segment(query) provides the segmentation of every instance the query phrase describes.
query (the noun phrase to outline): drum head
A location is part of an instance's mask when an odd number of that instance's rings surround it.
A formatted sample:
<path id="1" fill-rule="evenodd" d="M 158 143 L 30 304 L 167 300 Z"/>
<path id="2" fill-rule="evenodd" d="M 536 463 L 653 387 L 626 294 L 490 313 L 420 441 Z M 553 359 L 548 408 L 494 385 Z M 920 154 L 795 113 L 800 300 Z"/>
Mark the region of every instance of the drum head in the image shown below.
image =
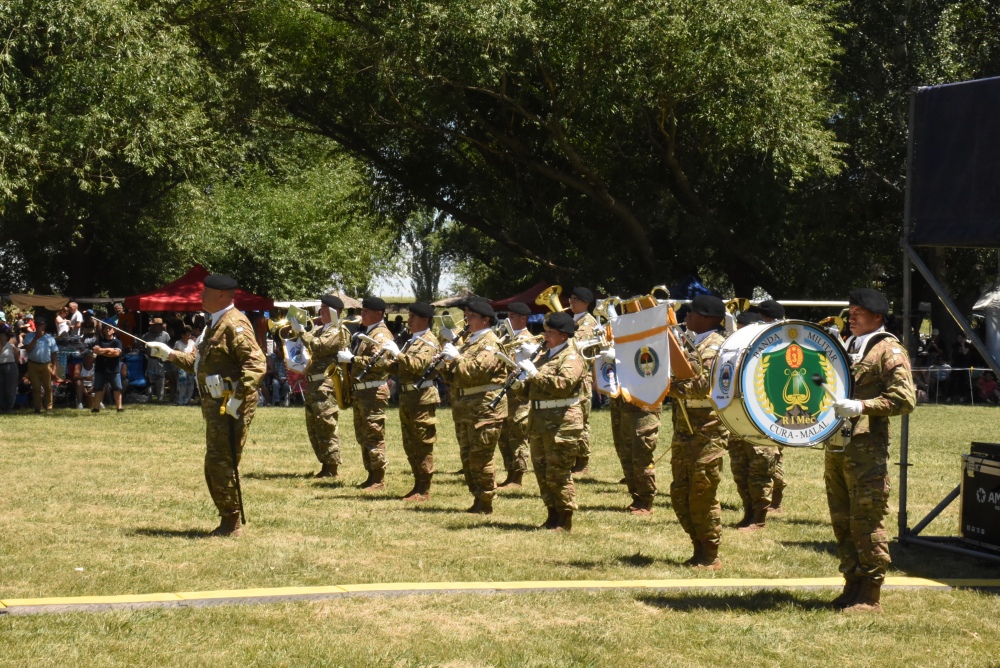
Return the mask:
<path id="1" fill-rule="evenodd" d="M 833 400 L 849 397 L 852 379 L 849 361 L 840 342 L 819 325 L 803 321 L 789 320 L 762 327 L 755 327 L 751 334 L 742 334 L 738 367 L 715 370 L 720 383 L 729 376 L 740 391 L 735 400 L 741 400 L 750 422 L 759 433 L 780 445 L 795 447 L 810 447 L 823 442 L 837 432 L 845 420 L 836 416 L 833 409 Z M 819 376 L 830 392 L 813 382 L 814 376 Z M 741 436 L 756 436 L 756 434 L 737 434 Z"/>

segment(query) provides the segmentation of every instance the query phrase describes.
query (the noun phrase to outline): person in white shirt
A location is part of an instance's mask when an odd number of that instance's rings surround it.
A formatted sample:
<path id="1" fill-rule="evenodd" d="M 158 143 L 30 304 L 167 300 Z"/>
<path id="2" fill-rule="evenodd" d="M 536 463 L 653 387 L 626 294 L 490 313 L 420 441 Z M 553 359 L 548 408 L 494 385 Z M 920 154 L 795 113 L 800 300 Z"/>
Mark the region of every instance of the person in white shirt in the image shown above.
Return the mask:
<path id="1" fill-rule="evenodd" d="M 189 404 L 193 395 L 196 384 L 196 379 L 194 374 L 187 372 L 177 367 L 177 388 L 175 394 L 176 399 L 175 404 L 181 406 L 185 406 Z M 185 325 L 182 331 L 181 338 L 176 341 L 174 345 L 174 349 L 183 353 L 193 353 L 197 351 L 197 347 L 193 337 L 193 329 L 189 326 Z"/>

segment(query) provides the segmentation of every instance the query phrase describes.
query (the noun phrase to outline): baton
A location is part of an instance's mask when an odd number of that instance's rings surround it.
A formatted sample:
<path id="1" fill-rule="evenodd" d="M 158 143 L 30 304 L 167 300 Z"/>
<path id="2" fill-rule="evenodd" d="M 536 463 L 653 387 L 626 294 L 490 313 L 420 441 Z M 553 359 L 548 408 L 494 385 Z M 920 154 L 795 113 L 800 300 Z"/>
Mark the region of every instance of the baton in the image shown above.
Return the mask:
<path id="1" fill-rule="evenodd" d="M 128 336 L 147 347 L 149 347 L 147 342 L 131 333 L 121 329 L 104 321 L 98 320 L 102 326 L 107 326 L 118 332 L 119 332 Z"/>

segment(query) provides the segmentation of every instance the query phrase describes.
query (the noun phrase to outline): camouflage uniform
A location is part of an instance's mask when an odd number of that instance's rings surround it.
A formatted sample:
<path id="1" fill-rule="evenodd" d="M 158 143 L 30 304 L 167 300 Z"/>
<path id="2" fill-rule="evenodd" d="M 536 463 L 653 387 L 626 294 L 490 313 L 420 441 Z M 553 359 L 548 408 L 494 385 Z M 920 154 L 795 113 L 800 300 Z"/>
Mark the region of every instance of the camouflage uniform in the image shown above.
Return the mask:
<path id="1" fill-rule="evenodd" d="M 633 507 L 651 509 L 657 491 L 655 478 L 654 455 L 657 446 L 661 419 L 661 407 L 653 410 L 637 406 L 620 397 L 615 397 L 610 400 L 612 434 L 615 447 L 623 472 L 628 490 L 633 500 Z"/>
<path id="2" fill-rule="evenodd" d="M 351 370 L 353 419 L 355 435 L 361 449 L 364 468 L 370 473 L 384 473 L 387 465 L 385 434 L 386 409 L 390 396 L 388 381 L 392 360 L 390 355 L 384 353 L 380 359 L 368 372 L 360 382 L 356 380 L 373 357 L 379 353 L 383 344 L 395 339 L 385 323 L 381 320 L 364 333 L 377 341 L 377 345 L 355 336 L 352 344 L 354 356 Z"/>
<path id="3" fill-rule="evenodd" d="M 783 446 L 777 446 L 777 454 L 775 458 L 775 463 L 772 475 L 773 484 L 771 509 L 776 510 L 780 509 L 782 504 L 781 501 L 784 491 L 787 486 L 784 474 L 783 463 Z"/>
<path id="4" fill-rule="evenodd" d="M 515 473 L 522 474 L 528 471 L 529 451 L 529 443 L 527 431 L 527 423 L 529 411 L 529 406 L 527 401 L 514 393 L 507 393 L 508 411 L 500 437 L 499 447 L 506 471 L 510 474 Z M 533 341 L 529 330 L 525 329 L 517 333 L 514 339 L 505 347 L 511 350 L 516 350 L 521 344 Z"/>
<path id="5" fill-rule="evenodd" d="M 266 371 L 266 359 L 256 341 L 253 329 L 248 319 L 234 306 L 222 314 L 217 322 L 206 328 L 198 342 L 196 351 L 191 353 L 173 352 L 169 358 L 176 366 L 189 373 L 195 373 L 201 396 L 203 418 L 206 422 L 206 453 L 204 467 L 206 483 L 221 517 L 237 515 L 239 511 L 235 482 L 235 468 L 239 464 L 249 428 L 257 406 L 257 388 Z M 219 414 L 225 400 L 212 398 L 205 386 L 206 377 L 216 374 L 235 383 L 235 397 L 243 401 L 239 408 L 242 418 L 235 420 L 225 413 Z M 230 446 L 230 425 L 233 421 L 236 428 L 236 463 L 232 461 Z"/>
<path id="6" fill-rule="evenodd" d="M 848 582 L 865 580 L 882 583 L 890 561 L 884 518 L 887 511 L 890 486 L 887 466 L 890 446 L 889 417 L 910 413 L 916 405 L 915 388 L 907 352 L 895 338 L 889 337 L 875 343 L 859 362 L 853 363 L 854 398 L 863 402 L 863 414 L 850 420 L 854 423 L 852 438 L 844 450 L 839 452 L 828 449 L 825 456 L 825 479 L 828 503 L 840 561 L 840 571 Z"/>
<path id="7" fill-rule="evenodd" d="M 583 460 L 589 459 L 591 451 L 590 446 L 590 429 L 589 422 L 591 410 L 593 386 L 592 372 L 593 368 L 593 362 L 584 360 L 586 371 L 581 387 L 581 408 L 583 416 L 583 425 L 578 450 L 578 456 Z M 573 338 L 577 342 L 585 341 L 593 338 L 599 323 L 591 313 L 586 312 L 576 321 L 577 329 Z M 581 462 L 584 466 L 587 462 Z"/>
<path id="8" fill-rule="evenodd" d="M 758 445 L 734 437 L 729 442 L 729 450 L 731 469 L 736 486 L 746 511 L 750 514 L 762 511 L 770 507 L 772 500 L 772 492 L 777 486 L 775 475 L 779 460 L 780 452 L 777 445 Z"/>
<path id="9" fill-rule="evenodd" d="M 313 449 L 320 463 L 335 469 L 341 464 L 339 433 L 339 407 L 337 403 L 333 382 L 325 373 L 326 369 L 337 362 L 337 353 L 345 348 L 341 327 L 330 324 L 301 334 L 301 339 L 310 356 L 310 360 L 305 372 L 307 383 L 305 398 L 305 411 L 307 432 Z"/>
<path id="10" fill-rule="evenodd" d="M 413 334 L 408 348 L 396 358 L 392 371 L 399 374 L 400 392 L 400 419 L 402 430 L 403 447 L 419 490 L 429 489 L 433 471 L 433 448 L 436 442 L 436 408 L 440 400 L 436 385 L 432 379 L 428 379 L 418 388 L 416 384 L 441 348 L 429 331 Z"/>
<path id="11" fill-rule="evenodd" d="M 715 493 L 721 480 L 723 458 L 729 434 L 714 411 L 714 407 L 709 400 L 712 363 L 724 339 L 723 335 L 713 330 L 695 346 L 699 359 L 695 359 L 693 366 L 701 369 L 701 374 L 687 381 L 673 381 L 668 394 L 674 399 L 673 414 L 673 436 L 671 446 L 671 464 L 673 479 L 671 485 L 671 502 L 682 527 L 694 542 L 717 547 L 721 541 L 721 506 Z M 680 404 L 685 406 L 688 420 L 685 420 Z"/>
<path id="12" fill-rule="evenodd" d="M 476 337 L 472 334 L 463 346 L 462 356 L 443 365 L 442 374 L 451 387 L 453 415 L 464 473 L 468 488 L 478 502 L 490 509 L 495 491 L 494 455 L 499 441 L 500 433 L 508 409 L 506 395 L 493 410 L 488 405 L 497 395 L 507 376 L 507 367 L 495 354 L 500 348 L 499 340 L 492 330 L 486 329 Z"/>
<path id="13" fill-rule="evenodd" d="M 583 380 L 587 374 L 588 362 L 582 358 L 573 339 L 568 339 L 566 346 L 550 357 L 547 353 L 537 364 L 538 373 L 526 383 L 530 407 L 528 423 L 532 465 L 539 485 L 541 497 L 547 508 L 558 511 L 576 510 L 575 491 L 571 470 L 579 453 L 579 446 L 584 428 L 584 414 L 580 399 Z"/>

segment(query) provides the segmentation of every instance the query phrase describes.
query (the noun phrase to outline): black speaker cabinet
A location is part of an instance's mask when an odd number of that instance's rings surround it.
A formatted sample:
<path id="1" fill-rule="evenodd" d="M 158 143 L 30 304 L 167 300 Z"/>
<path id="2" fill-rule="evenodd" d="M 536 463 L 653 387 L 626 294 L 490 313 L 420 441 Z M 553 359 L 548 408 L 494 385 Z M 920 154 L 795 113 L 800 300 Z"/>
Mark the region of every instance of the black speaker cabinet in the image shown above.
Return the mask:
<path id="1" fill-rule="evenodd" d="M 962 455 L 963 471 L 961 487 L 961 532 L 963 541 L 981 548 L 1000 551 L 1000 458 L 995 459 L 974 454 Z M 974 448 L 973 453 L 982 452 L 981 449 Z"/>

